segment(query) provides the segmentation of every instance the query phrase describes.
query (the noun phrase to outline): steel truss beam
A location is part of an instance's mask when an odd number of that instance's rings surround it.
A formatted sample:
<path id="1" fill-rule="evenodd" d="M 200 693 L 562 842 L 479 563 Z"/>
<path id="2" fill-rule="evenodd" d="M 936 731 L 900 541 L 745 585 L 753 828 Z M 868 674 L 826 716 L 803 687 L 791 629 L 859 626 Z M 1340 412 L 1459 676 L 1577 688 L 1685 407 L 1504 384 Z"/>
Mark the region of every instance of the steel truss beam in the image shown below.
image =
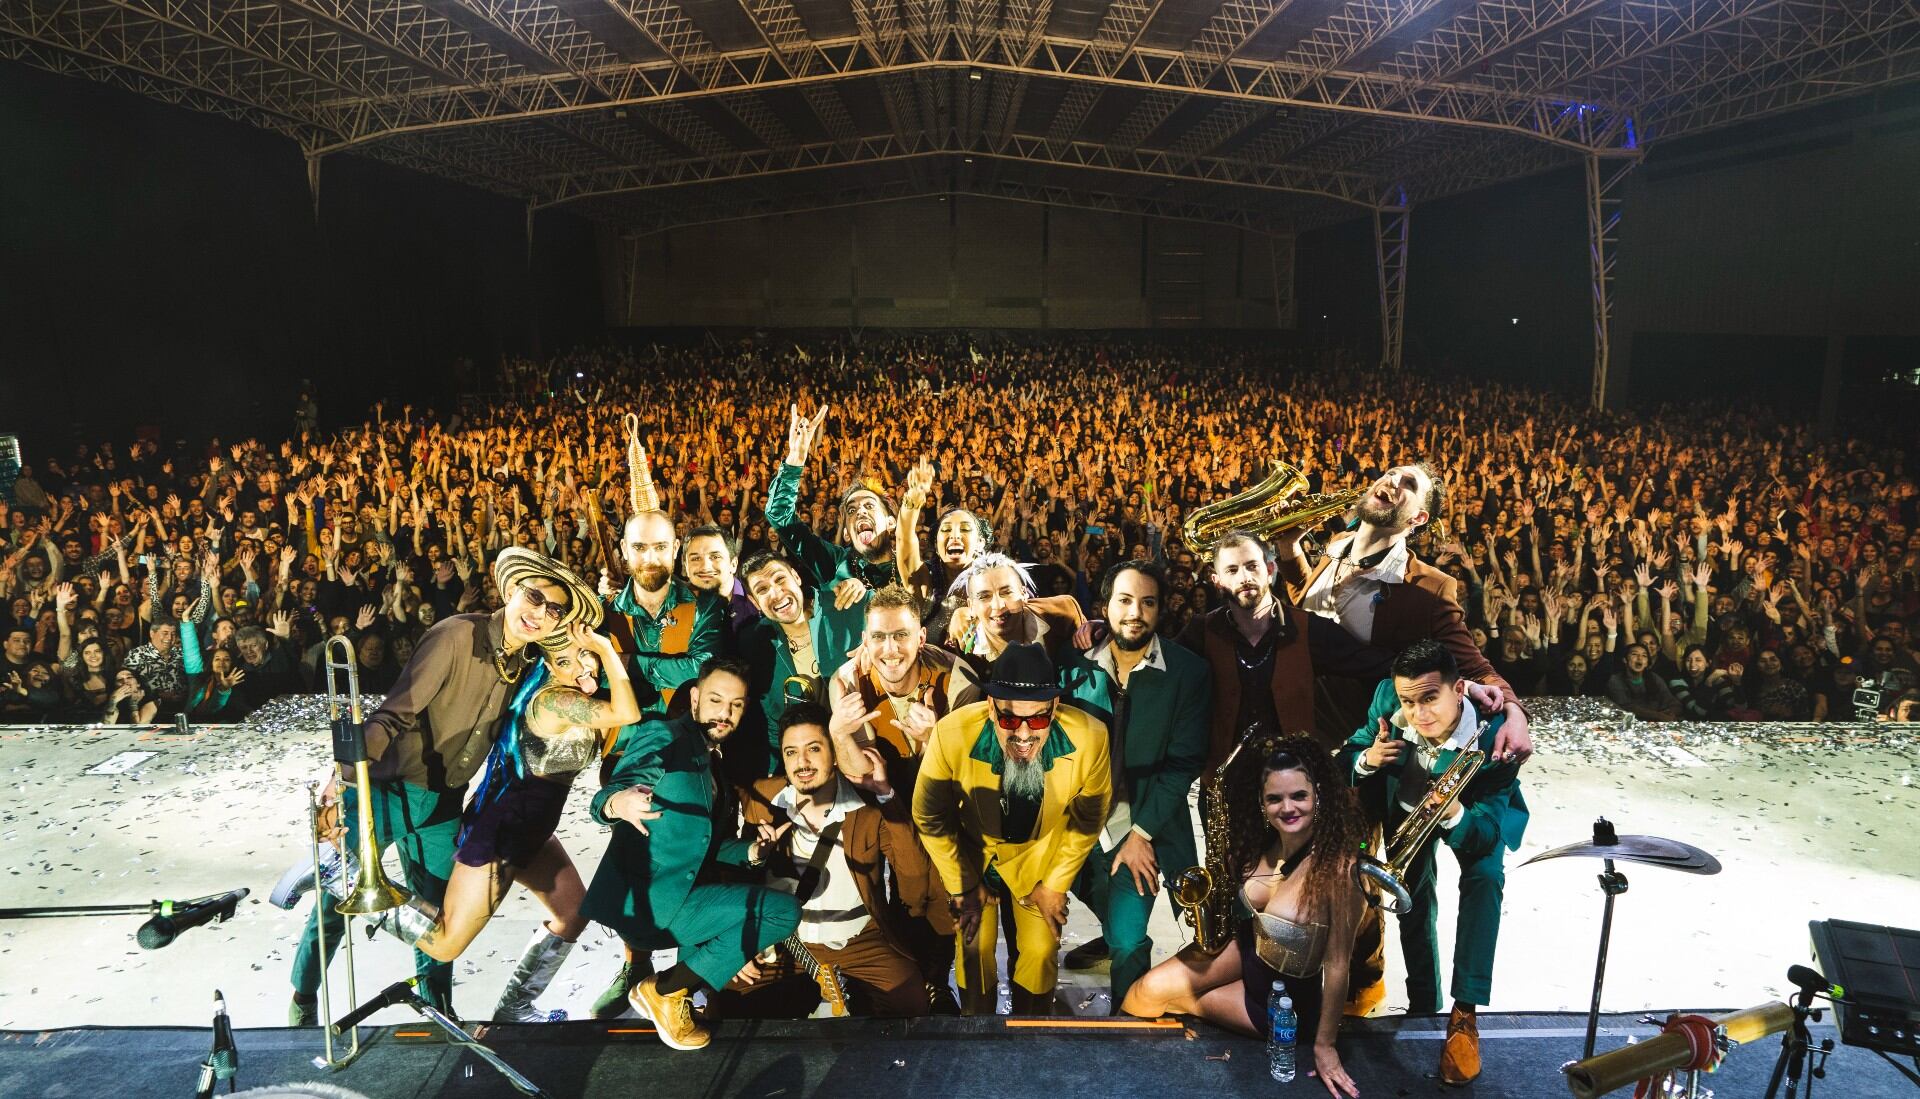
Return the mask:
<path id="1" fill-rule="evenodd" d="M 988 181 L 959 179 L 951 182 L 897 179 L 777 196 L 715 202 L 695 202 L 633 218 L 620 211 L 610 211 L 610 218 L 641 237 L 675 229 L 788 214 L 865 206 L 917 199 L 963 195 L 1025 203 L 1227 226 L 1257 233 L 1291 236 L 1293 229 L 1288 219 L 1204 203 L 1121 195 L 1062 186 L 1007 180 Z"/>
<path id="2" fill-rule="evenodd" d="M 1621 214 L 1622 182 L 1639 162 L 1640 157 L 1603 158 L 1590 154 L 1585 157 L 1586 209 L 1594 338 L 1591 403 L 1595 409 L 1604 409 L 1607 403 L 1611 345 L 1610 323 L 1613 312 L 1612 287 L 1617 257 L 1615 251 Z"/>
<path id="3" fill-rule="evenodd" d="M 1378 208 L 1372 213 L 1377 267 L 1382 343 L 1381 368 L 1391 370 L 1401 369 L 1407 282 L 1407 266 L 1411 209 L 1405 204 Z"/>
<path id="4" fill-rule="evenodd" d="M 568 73 L 522 77 L 548 106 L 518 111 L 497 103 L 454 102 L 435 90 L 410 97 L 435 115 L 437 121 L 384 128 L 368 126 L 338 146 L 344 148 L 398 133 L 482 125 L 508 118 L 548 117 L 604 110 L 610 107 L 706 97 L 744 90 L 793 86 L 889 71 L 894 73 L 975 70 L 1279 106 L 1291 106 L 1514 133 L 1574 148 L 1605 147 L 1623 137 L 1622 120 L 1600 107 L 1575 112 L 1558 96 L 1515 93 L 1442 83 L 1403 96 L 1402 82 L 1354 72 L 1304 73 L 1293 63 L 1231 59 L 1217 68 L 1179 51 L 1133 48 L 1116 64 L 1093 42 L 1045 37 L 1029 61 L 1018 60 L 1026 45 L 1001 32 L 976 56 L 953 30 L 934 28 L 928 48 L 919 43 L 920 35 L 888 30 L 874 10 L 885 11 L 883 4 L 855 4 L 874 31 L 854 39 L 812 42 L 796 63 L 806 75 L 792 76 L 771 49 L 758 48 L 715 55 L 695 70 L 670 62 L 638 63 L 603 76 L 616 94 L 604 99 Z"/>
<path id="5" fill-rule="evenodd" d="M 1180 154 L 1163 150 L 1122 150 L 1090 142 L 1059 142 L 1040 136 L 1014 134 L 1003 138 L 988 134 L 967 135 L 951 129 L 943 134 L 887 135 L 848 142 L 821 142 L 780 150 L 737 153 L 717 158 L 635 165 L 568 176 L 548 181 L 542 208 L 586 199 L 705 183 L 758 178 L 858 164 L 868 164 L 946 154 L 1032 163 L 1193 183 L 1207 183 L 1308 195 L 1371 208 L 1380 198 L 1368 178 L 1298 171 L 1294 167 Z"/>

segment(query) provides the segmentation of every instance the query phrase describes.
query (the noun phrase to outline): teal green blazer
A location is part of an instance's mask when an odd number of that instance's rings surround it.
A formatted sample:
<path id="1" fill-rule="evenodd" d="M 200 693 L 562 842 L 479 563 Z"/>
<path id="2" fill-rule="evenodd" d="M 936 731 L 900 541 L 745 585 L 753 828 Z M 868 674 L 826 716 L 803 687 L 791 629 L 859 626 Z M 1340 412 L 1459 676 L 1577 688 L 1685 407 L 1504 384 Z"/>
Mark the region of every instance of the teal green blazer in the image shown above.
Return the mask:
<path id="1" fill-rule="evenodd" d="M 615 750 L 621 753 L 609 781 L 592 799 L 593 818 L 613 827 L 609 846 L 588 888 L 582 914 L 611 928 L 631 944 L 641 946 L 659 940 L 684 903 L 710 853 L 716 861 L 745 867 L 750 845 L 745 839 L 715 843 L 712 822 L 715 781 L 726 781 L 713 768 L 704 728 L 685 715 L 671 720 L 654 720 L 622 729 Z M 606 804 L 614 794 L 639 784 L 652 786 L 654 807 L 664 815 L 649 823 L 649 834 L 607 816 Z"/>
<path id="2" fill-rule="evenodd" d="M 1490 757 L 1460 797 L 1467 814 L 1453 829 L 1439 832 L 1447 844 L 1464 858 L 1495 854 L 1499 848 L 1518 850 L 1530 815 L 1518 783 L 1518 764 L 1493 764 L 1490 756 L 1505 715 L 1496 715 L 1482 724 L 1478 747 Z M 1406 815 L 1398 803 L 1399 768 L 1385 768 L 1361 779 L 1355 772 L 1356 761 L 1375 740 L 1379 720 L 1390 718 L 1400 707 L 1391 677 L 1377 685 L 1365 726 L 1355 731 L 1336 755 L 1336 765 L 1354 786 L 1373 819 L 1385 819 L 1388 835 Z M 1451 764 L 1458 752 L 1442 751 L 1435 765 L 1443 769 Z"/>
<path id="3" fill-rule="evenodd" d="M 1156 861 L 1169 878 L 1198 863 L 1187 794 L 1203 768 L 1209 747 L 1213 680 L 1208 663 L 1188 649 L 1162 637 L 1160 644 L 1166 671 L 1140 667 L 1132 673 L 1122 777 L 1133 823 L 1153 838 Z M 1097 716 L 1111 728 L 1115 684 L 1106 671 L 1084 653 L 1077 650 L 1061 670 L 1061 683 L 1072 704 Z"/>

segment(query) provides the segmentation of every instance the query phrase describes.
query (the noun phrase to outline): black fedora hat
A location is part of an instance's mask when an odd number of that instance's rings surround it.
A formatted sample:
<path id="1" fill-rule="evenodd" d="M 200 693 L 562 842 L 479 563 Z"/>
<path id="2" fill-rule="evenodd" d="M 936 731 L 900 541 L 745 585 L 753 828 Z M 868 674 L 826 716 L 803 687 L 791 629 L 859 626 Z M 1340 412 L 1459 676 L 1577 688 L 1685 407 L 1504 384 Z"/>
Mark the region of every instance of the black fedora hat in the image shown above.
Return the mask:
<path id="1" fill-rule="evenodd" d="M 1004 701 L 1050 701 L 1062 695 L 1054 666 L 1044 647 L 1037 643 L 1011 643 L 991 665 L 984 691 L 987 697 Z"/>

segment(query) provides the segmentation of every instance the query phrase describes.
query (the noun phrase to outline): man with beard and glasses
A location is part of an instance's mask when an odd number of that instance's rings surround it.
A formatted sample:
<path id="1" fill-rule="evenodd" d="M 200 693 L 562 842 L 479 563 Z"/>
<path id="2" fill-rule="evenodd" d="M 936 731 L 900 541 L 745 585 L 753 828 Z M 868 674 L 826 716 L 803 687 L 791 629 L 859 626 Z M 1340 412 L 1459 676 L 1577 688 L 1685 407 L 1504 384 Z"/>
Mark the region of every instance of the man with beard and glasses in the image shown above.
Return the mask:
<path id="1" fill-rule="evenodd" d="M 674 691 L 693 678 L 703 664 L 721 650 L 727 603 L 712 592 L 696 590 L 689 582 L 673 578 L 680 546 L 671 520 L 663 511 L 641 511 L 628 520 L 619 546 L 629 581 L 608 600 L 604 628 L 629 661 L 644 720 L 665 715 Z"/>
<path id="2" fill-rule="evenodd" d="M 1083 968 L 1110 957 L 1110 1010 L 1117 1012 L 1130 987 L 1152 964 L 1148 923 L 1163 877 L 1167 879 L 1198 863 L 1186 794 L 1199 775 L 1207 753 L 1213 687 L 1206 662 L 1189 650 L 1156 634 L 1166 582 L 1162 566 L 1142 559 L 1114 565 L 1102 580 L 1101 595 L 1109 637 L 1090 651 L 1072 656 L 1061 677 L 1069 698 L 1108 724 L 1113 797 L 1097 849 L 1090 854 L 1073 890 L 1101 920 L 1102 935 L 1067 954 L 1068 968 Z"/>
<path id="3" fill-rule="evenodd" d="M 862 778 L 852 781 L 836 766 L 840 755 L 827 730 L 828 711 L 808 702 L 788 707 L 779 730 L 782 774 L 757 781 L 743 806 L 745 822 L 774 847 L 766 862 L 768 884 L 800 902 L 801 914 L 797 937 L 821 964 L 833 967 L 848 980 L 857 1010 L 881 1016 L 906 1017 L 928 1014 L 929 1000 L 921 972 L 907 952 L 901 923 L 910 913 L 889 902 L 888 878 L 925 900 L 931 869 L 911 825 L 909 798 L 893 785 L 887 769 L 872 747 L 852 752 L 862 757 Z M 769 979 L 729 987 L 720 999 L 723 1013 L 771 1017 L 805 1017 L 821 1002 L 819 984 L 796 971 L 789 980 Z"/>
<path id="4" fill-rule="evenodd" d="M 803 417 L 796 406 L 791 407 L 786 459 L 775 474 L 765 514 L 811 588 L 827 588 L 849 578 L 858 580 L 869 589 L 877 589 L 900 579 L 894 559 L 895 508 L 876 486 L 860 482 L 847 489 L 839 501 L 842 545 L 830 542 L 816 534 L 796 513 L 801 483 L 810 453 L 830 407 L 822 406 L 813 417 Z"/>
<path id="5" fill-rule="evenodd" d="M 633 986 L 627 998 L 637 1013 L 653 1022 L 663 1043 L 680 1051 L 707 1046 L 711 1033 L 691 1018 L 691 997 L 696 990 L 717 991 L 738 975 L 755 976 L 750 960 L 794 931 L 801 915 L 793 896 L 761 885 L 718 882 L 711 877 L 715 865 L 761 866 L 771 846 L 759 840 L 732 839 L 737 808 L 714 757 L 740 724 L 748 704 L 748 669 L 732 661 L 718 659 L 707 662 L 695 682 L 689 712 L 670 720 L 654 720 L 624 729 L 618 738 L 619 762 L 592 802 L 592 817 L 613 829 L 609 846 L 587 891 L 581 913 L 617 932 L 635 959 L 659 948 L 678 947 L 678 963 L 663 973 L 646 977 Z"/>
<path id="6" fill-rule="evenodd" d="M 1306 530 L 1300 526 L 1276 536 L 1275 551 L 1289 597 L 1314 616 L 1338 623 L 1362 642 L 1397 653 L 1422 640 L 1437 640 L 1453 653 L 1464 679 L 1499 688 L 1504 702 L 1496 711 L 1504 716 L 1494 760 L 1522 762 L 1532 753 L 1527 717 L 1514 692 L 1471 639 L 1457 596 L 1457 584 L 1450 576 L 1415 557 L 1407 541 L 1442 513 L 1445 492 L 1432 468 L 1423 462 L 1393 467 L 1375 481 L 1357 508 L 1358 527 L 1350 534 L 1331 539 L 1319 564 L 1311 567 L 1299 543 Z M 1322 718 L 1334 728 L 1356 728 L 1369 706 L 1374 676 L 1361 676 L 1351 683 L 1322 683 Z M 1345 675 L 1322 667 L 1320 674 Z"/>
<path id="7" fill-rule="evenodd" d="M 869 751 L 876 752 L 896 788 L 913 791 L 924 748 L 937 722 L 953 711 L 980 701 L 980 685 L 967 662 L 928 644 L 915 596 L 898 584 L 877 590 L 867 604 L 865 627 L 857 659 L 848 661 L 829 681 L 830 718 L 828 727 L 839 769 L 850 782 L 866 781 Z M 947 989 L 954 958 L 952 943 L 953 927 L 944 892 L 931 896 L 930 878 L 896 881 L 896 899 L 903 910 L 896 922 L 906 944 L 947 1013 L 958 1010 Z"/>
<path id="8" fill-rule="evenodd" d="M 736 573 L 739 562 L 739 542 L 721 526 L 707 524 L 695 528 L 686 535 L 682 555 L 682 567 L 688 582 L 696 592 L 713 595 L 726 605 L 729 643 L 749 624 L 759 616 Z"/>
<path id="9" fill-rule="evenodd" d="M 913 819 L 946 892 L 956 926 L 956 963 L 966 1013 L 993 1013 L 997 1005 L 996 929 L 1000 896 L 1014 899 L 1011 934 L 1018 948 L 1012 976 L 1014 1015 L 1052 1015 L 1060 932 L 1067 918 L 1068 893 L 1097 843 L 1108 814 L 1113 779 L 1106 730 L 1099 718 L 1062 702 L 1056 667 L 1039 644 L 1012 643 L 993 664 L 984 689 L 988 700 L 953 711 L 937 724 L 923 756 L 914 794 Z"/>

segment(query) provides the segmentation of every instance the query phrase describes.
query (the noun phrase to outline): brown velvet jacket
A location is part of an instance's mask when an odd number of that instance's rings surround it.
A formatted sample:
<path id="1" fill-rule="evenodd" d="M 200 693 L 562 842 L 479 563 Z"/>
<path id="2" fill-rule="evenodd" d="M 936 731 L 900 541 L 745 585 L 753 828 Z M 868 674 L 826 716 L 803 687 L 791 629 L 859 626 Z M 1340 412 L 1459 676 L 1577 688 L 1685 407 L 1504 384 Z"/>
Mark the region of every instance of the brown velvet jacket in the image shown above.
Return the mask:
<path id="1" fill-rule="evenodd" d="M 1457 583 L 1450 575 L 1419 560 L 1409 552 L 1404 583 L 1386 585 L 1385 595 L 1376 607 L 1370 646 L 1397 652 L 1420 640 L 1433 639 L 1451 650 L 1463 675 L 1472 681 L 1499 687 L 1508 698 L 1516 697 L 1512 688 L 1474 644 L 1457 597 Z M 1310 570 L 1302 557 L 1283 558 L 1279 563 L 1280 574 L 1287 587 L 1287 601 L 1299 604 L 1321 572 L 1330 566 L 1332 558 L 1325 555 Z"/>
<path id="2" fill-rule="evenodd" d="M 942 933 L 951 933 L 952 926 L 945 895 L 933 879 L 930 863 L 910 823 L 912 791 L 896 787 L 895 796 L 883 805 L 869 804 L 847 814 L 838 839 L 862 900 L 873 920 L 896 945 L 909 942 L 898 923 L 902 916 L 928 917 Z M 788 815 L 771 801 L 788 783 L 783 775 L 757 780 L 750 788 L 741 791 L 743 816 L 749 836 L 758 824 L 786 824 Z M 897 904 L 889 900 L 886 877 L 889 865 L 894 873 Z"/>

